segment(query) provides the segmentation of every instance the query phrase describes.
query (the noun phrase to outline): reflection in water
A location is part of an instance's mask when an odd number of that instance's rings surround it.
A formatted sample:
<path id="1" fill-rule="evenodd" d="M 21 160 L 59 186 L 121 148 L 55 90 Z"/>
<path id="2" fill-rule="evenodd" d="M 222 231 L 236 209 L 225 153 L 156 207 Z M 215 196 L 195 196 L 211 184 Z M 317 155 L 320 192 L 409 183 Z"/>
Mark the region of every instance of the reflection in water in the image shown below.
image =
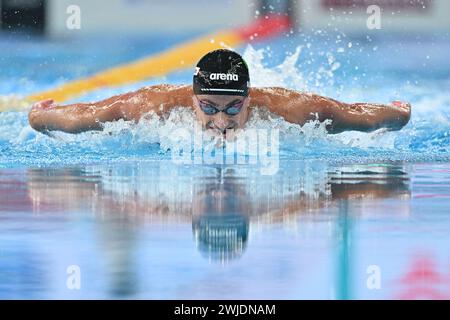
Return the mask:
<path id="1" fill-rule="evenodd" d="M 240 256 L 245 249 L 248 237 L 249 227 L 249 221 L 247 216 L 238 214 L 232 214 L 216 215 L 206 214 L 193 218 L 193 229 L 198 248 L 203 255 L 214 260 L 227 261 Z"/>
<path id="2" fill-rule="evenodd" d="M 111 281 L 109 285 L 111 294 L 117 298 L 126 297 L 135 293 L 138 288 L 138 280 L 136 277 L 137 271 L 135 265 L 136 265 L 133 254 L 136 244 L 136 228 L 127 219 L 113 218 L 112 220 L 108 219 L 104 219 L 104 224 L 100 225 L 100 235 L 102 247 L 108 249 L 102 251 L 105 261 L 106 271 Z"/>
<path id="3" fill-rule="evenodd" d="M 89 217 L 95 216 L 96 235 L 100 238 L 101 258 L 104 267 L 110 294 L 122 297 L 131 296 L 140 290 L 136 254 L 139 233 L 144 225 L 174 225 L 192 223 L 193 242 L 204 258 L 224 264 L 242 257 L 247 249 L 251 226 L 261 229 L 264 225 L 278 223 L 288 224 L 297 223 L 298 216 L 319 214 L 325 209 L 339 214 L 334 217 L 323 217 L 336 221 L 340 239 L 348 237 L 347 210 L 341 214 L 347 200 L 359 199 L 363 204 L 365 199 L 401 198 L 409 197 L 409 178 L 401 166 L 364 166 L 330 167 L 324 164 L 297 162 L 282 166 L 275 176 L 261 176 L 259 169 L 248 166 L 217 167 L 211 166 L 178 166 L 165 162 L 152 162 L 117 166 L 94 166 L 66 169 L 29 169 L 27 173 L 28 211 L 46 215 L 56 213 L 63 215 L 81 212 Z M 348 250 L 344 246 L 341 250 L 345 260 L 340 271 L 348 275 Z M 348 282 L 338 286 L 348 287 Z M 360 212 L 350 212 L 356 215 Z"/>
<path id="4" fill-rule="evenodd" d="M 399 293 L 393 298 L 400 300 L 418 300 L 422 299 L 435 300 L 450 300 L 450 279 L 446 273 L 443 273 L 439 270 L 437 261 L 433 255 L 421 253 L 416 253 L 413 257 L 401 279 L 397 280 Z"/>

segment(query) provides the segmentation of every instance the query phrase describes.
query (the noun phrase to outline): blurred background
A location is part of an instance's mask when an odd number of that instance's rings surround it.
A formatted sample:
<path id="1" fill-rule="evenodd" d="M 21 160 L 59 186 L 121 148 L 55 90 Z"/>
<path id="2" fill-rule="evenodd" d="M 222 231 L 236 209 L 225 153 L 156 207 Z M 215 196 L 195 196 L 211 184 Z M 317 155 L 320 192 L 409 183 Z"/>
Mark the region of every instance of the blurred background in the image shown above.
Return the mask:
<path id="1" fill-rule="evenodd" d="M 98 33 L 171 33 L 202 32 L 247 24 L 258 16 L 276 12 L 288 14 L 295 24 L 295 30 L 308 30 L 312 28 L 329 29 L 337 28 L 342 31 L 360 31 L 365 28 L 367 17 L 367 8 L 371 5 L 377 5 L 383 8 L 383 30 L 388 31 L 428 32 L 450 29 L 450 22 L 448 18 L 450 3 L 445 0 L 319 0 L 315 1 L 301 0 L 195 0 L 122 0 L 100 1 L 78 0 L 1 0 L 0 4 L 1 8 L 1 27 L 3 31 L 15 32 L 20 31 L 31 31 L 48 36 L 77 36 Z M 67 28 L 68 15 L 75 12 L 74 6 L 81 8 L 82 26 L 75 32 Z"/>
<path id="2" fill-rule="evenodd" d="M 358 98 L 358 94 L 342 95 L 345 90 L 354 92 L 361 85 L 371 88 L 385 81 L 387 73 L 398 75 L 408 73 L 407 84 L 446 73 L 448 68 L 445 62 L 450 24 L 450 2 L 443 0 L 320 0 L 316 1 L 296 0 L 200 0 L 196 1 L 124 0 L 100 1 L 76 0 L 1 0 L 0 41 L 4 50 L 0 58 L 0 110 L 25 108 L 30 102 L 49 97 L 56 98 L 55 94 L 39 95 L 44 91 L 57 88 L 68 81 L 88 77 L 113 67 L 176 50 L 170 61 L 153 59 L 153 69 L 147 71 L 147 77 L 136 78 L 123 76 L 123 83 L 110 84 L 115 87 L 122 86 L 122 90 L 131 90 L 143 85 L 162 82 L 190 83 L 190 69 L 208 49 L 226 46 L 246 55 L 248 62 L 270 67 L 280 66 L 290 55 L 299 73 L 293 76 L 294 70 L 285 70 L 276 77 L 256 73 L 252 78 L 255 85 L 283 85 L 300 90 L 309 90 L 342 99 Z M 117 91 L 92 89 L 65 98 L 58 102 L 72 98 L 101 99 Z M 398 98 L 398 92 L 392 91 L 385 94 L 390 98 Z M 28 97 L 27 101 L 15 100 L 10 96 Z M 378 99 L 378 94 L 367 98 Z M 408 52 L 407 60 L 401 56 Z M 259 66 L 253 65 L 252 70 L 256 70 Z M 252 52 L 248 46 L 259 51 Z M 376 63 L 366 61 L 377 59 Z"/>
<path id="3" fill-rule="evenodd" d="M 121 298 L 192 299 L 382 299 L 449 298 L 450 229 L 450 18 L 449 0 L 48 0 L 0 0 L 0 298 L 60 299 Z M 174 110 L 167 119 L 150 118 L 137 124 L 120 121 L 106 124 L 104 131 L 73 135 L 58 133 L 51 137 L 33 131 L 28 124 L 28 109 L 43 94 L 53 98 L 67 91 L 68 83 L 101 75 L 106 86 L 92 86 L 88 90 L 61 97 L 61 103 L 98 100 L 145 86 L 163 83 L 190 84 L 193 67 L 204 51 L 214 47 L 230 47 L 242 54 L 248 64 L 253 86 L 280 86 L 301 91 L 311 91 L 348 102 L 364 101 L 388 103 L 394 100 L 408 101 L 413 105 L 412 121 L 399 132 L 348 132 L 330 136 L 317 121 L 300 127 L 257 110 L 247 127 L 280 131 L 280 170 L 275 176 L 261 176 L 259 168 L 251 165 L 207 165 L 177 166 L 170 160 L 173 128 L 191 130 L 195 117 L 186 110 Z M 81 291 L 67 287 L 68 266 L 78 266 L 81 271 Z M 119 81 L 108 83 L 107 70 L 120 66 Z M 368 279 L 379 271 L 382 275 L 380 288 Z M 132 72 L 124 72 L 136 61 Z"/>

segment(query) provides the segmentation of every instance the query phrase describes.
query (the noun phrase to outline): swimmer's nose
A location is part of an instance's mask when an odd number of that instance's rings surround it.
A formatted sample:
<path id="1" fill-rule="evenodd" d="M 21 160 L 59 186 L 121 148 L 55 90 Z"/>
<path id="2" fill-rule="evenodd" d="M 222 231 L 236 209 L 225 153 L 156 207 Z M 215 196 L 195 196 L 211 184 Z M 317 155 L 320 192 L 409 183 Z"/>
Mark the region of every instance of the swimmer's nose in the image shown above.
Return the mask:
<path id="1" fill-rule="evenodd" d="M 230 127 L 230 121 L 223 115 L 221 114 L 216 116 L 218 117 L 213 121 L 216 128 L 222 131 L 223 132 Z"/>

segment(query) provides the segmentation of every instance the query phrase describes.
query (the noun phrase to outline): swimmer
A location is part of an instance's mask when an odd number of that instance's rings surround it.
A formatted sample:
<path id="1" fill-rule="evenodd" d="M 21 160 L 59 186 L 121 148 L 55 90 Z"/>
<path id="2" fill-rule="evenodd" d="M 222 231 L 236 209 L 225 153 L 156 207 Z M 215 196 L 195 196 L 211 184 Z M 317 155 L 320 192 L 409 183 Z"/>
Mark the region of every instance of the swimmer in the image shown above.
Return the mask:
<path id="1" fill-rule="evenodd" d="M 29 114 L 29 120 L 31 127 L 40 132 L 59 131 L 70 133 L 77 133 L 94 130 L 103 130 L 103 123 L 121 120 L 137 122 L 147 114 L 153 112 L 161 116 L 169 112 L 176 107 L 186 107 L 192 109 L 205 130 L 211 130 L 221 135 L 230 130 L 243 128 L 254 108 L 264 107 L 291 123 L 302 125 L 311 120 L 331 120 L 327 127 L 327 131 L 332 134 L 350 130 L 369 132 L 382 128 L 389 130 L 399 130 L 409 122 L 411 114 L 411 104 L 396 101 L 389 105 L 366 103 L 348 104 L 310 93 L 305 93 L 278 87 L 266 88 L 251 87 L 248 67 L 240 55 L 230 50 L 220 49 L 206 54 L 196 66 L 192 86 L 159 85 L 143 88 L 136 91 L 115 96 L 99 102 L 67 105 L 56 105 L 53 100 L 45 100 L 34 104 Z"/>

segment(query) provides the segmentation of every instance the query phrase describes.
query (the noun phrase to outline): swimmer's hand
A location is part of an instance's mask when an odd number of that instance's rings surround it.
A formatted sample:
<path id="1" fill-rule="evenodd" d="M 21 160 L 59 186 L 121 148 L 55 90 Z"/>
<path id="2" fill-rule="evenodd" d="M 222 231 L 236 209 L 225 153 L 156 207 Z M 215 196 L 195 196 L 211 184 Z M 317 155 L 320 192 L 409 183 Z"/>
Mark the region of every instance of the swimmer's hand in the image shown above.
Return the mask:
<path id="1" fill-rule="evenodd" d="M 408 124 L 411 118 L 411 104 L 406 102 L 398 101 L 392 101 L 391 105 L 397 113 L 392 117 L 392 119 L 391 123 L 393 124 L 387 126 L 388 130 L 392 131 L 395 130 L 399 130 L 401 129 Z"/>
<path id="2" fill-rule="evenodd" d="M 32 110 L 42 110 L 49 109 L 53 107 L 56 107 L 56 104 L 55 104 L 53 99 L 48 99 L 46 100 L 42 100 L 44 101 L 37 102 L 32 106 Z"/>
<path id="3" fill-rule="evenodd" d="M 52 99 L 48 99 L 46 100 L 40 101 L 33 104 L 29 114 L 29 122 L 31 127 L 37 131 L 44 133 L 48 132 L 48 128 L 45 121 L 45 116 L 48 110 L 56 107 L 56 105 Z"/>

